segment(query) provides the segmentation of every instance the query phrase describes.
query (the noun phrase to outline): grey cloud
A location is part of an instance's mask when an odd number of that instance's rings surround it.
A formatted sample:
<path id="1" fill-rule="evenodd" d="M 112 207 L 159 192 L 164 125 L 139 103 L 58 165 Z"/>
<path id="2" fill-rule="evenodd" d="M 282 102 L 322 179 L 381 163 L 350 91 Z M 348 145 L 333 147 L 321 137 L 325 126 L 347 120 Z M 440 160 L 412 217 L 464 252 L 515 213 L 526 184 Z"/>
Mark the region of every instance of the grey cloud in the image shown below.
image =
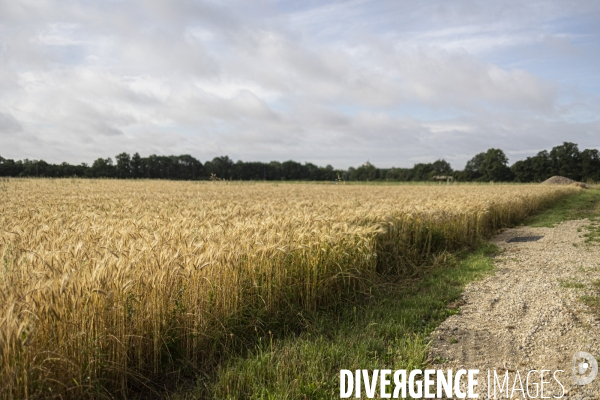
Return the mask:
<path id="1" fill-rule="evenodd" d="M 20 132 L 24 129 L 19 122 L 12 114 L 3 112 L 0 111 L 0 134 L 11 134 Z"/>

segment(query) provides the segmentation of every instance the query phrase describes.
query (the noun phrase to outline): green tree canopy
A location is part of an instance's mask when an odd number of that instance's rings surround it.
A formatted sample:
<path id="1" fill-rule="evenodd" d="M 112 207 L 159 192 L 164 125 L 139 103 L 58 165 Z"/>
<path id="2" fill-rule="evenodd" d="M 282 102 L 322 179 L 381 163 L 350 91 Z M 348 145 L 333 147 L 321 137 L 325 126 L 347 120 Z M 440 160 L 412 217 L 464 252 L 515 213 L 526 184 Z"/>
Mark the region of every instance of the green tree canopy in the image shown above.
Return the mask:
<path id="1" fill-rule="evenodd" d="M 582 159 L 577 144 L 568 142 L 564 142 L 563 145 L 557 146 L 550 151 L 549 156 L 553 175 L 558 175 L 570 178 L 571 179 L 579 181 L 582 177 L 581 165 Z"/>
<path id="2" fill-rule="evenodd" d="M 504 152 L 500 149 L 490 148 L 486 152 L 479 153 L 467 162 L 463 175 L 463 179 L 468 180 L 501 182 L 513 180 L 514 174 L 508 166 L 508 159 Z"/>

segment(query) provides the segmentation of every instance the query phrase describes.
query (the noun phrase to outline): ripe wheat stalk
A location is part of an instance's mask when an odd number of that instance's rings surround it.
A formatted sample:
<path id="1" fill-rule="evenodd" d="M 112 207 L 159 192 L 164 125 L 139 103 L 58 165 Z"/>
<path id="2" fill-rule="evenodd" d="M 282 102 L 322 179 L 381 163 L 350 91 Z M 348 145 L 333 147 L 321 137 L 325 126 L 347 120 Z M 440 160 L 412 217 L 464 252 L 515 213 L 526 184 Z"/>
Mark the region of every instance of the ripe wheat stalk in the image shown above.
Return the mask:
<path id="1" fill-rule="evenodd" d="M 470 245 L 501 227 L 515 223 L 545 205 L 580 188 L 533 185 L 453 186 L 390 186 L 237 184 L 228 182 L 101 181 L 13 179 L 0 194 L 0 385 L 3 397 L 11 399 L 51 397 L 80 398 L 104 391 L 126 394 L 129 388 L 186 366 L 199 371 L 211 368 L 228 348 L 244 345 L 243 330 L 260 329 L 259 322 L 304 309 L 308 311 L 362 289 L 363 277 L 373 273 L 412 274 L 436 254 Z"/>

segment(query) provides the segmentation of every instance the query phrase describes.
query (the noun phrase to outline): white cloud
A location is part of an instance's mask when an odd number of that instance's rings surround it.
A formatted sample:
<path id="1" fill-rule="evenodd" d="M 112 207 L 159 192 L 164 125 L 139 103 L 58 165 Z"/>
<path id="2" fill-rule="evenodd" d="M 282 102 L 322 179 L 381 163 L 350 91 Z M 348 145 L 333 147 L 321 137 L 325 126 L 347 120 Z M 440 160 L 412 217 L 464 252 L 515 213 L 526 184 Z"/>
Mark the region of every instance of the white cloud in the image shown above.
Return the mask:
<path id="1" fill-rule="evenodd" d="M 300 160 L 345 167 L 369 160 L 379 166 L 409 166 L 415 162 L 445 157 L 459 169 L 470 156 L 491 147 L 500 147 L 516 157 L 527 154 L 523 149 L 544 149 L 568 140 L 590 147 L 599 121 L 600 82 L 594 74 L 576 74 L 566 62 L 576 58 L 594 71 L 594 55 L 581 49 L 580 41 L 597 43 L 598 5 L 585 2 L 464 1 L 416 3 L 356 1 L 321 4 L 267 1 L 248 2 L 174 2 L 165 0 L 105 2 L 0 2 L 0 133 L 1 156 L 16 158 L 43 158 L 49 161 L 91 162 L 94 158 L 112 156 L 123 151 L 167 154 L 190 153 L 204 161 L 223 154 L 247 160 Z"/>
<path id="2" fill-rule="evenodd" d="M 81 45 L 86 43 L 80 39 L 77 34 L 80 29 L 80 24 L 64 23 L 50 23 L 46 28 L 36 36 L 31 39 L 34 42 L 41 45 L 52 46 L 62 46 Z"/>

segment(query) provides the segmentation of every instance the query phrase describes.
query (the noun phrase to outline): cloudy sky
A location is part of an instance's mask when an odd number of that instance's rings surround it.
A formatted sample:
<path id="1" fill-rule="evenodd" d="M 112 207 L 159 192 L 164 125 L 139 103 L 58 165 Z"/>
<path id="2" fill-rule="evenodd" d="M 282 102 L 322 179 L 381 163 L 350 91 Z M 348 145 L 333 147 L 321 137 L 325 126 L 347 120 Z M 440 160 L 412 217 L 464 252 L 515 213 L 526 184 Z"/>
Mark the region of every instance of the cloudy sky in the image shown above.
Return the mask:
<path id="1" fill-rule="evenodd" d="M 354 1 L 314 1 L 238 0 L 228 1 L 120 0 L 104 1 L 0 0 L 0 157 L 79 163 L 126 152 L 147 155 L 191 154 L 203 161 L 221 155 L 248 161 L 293 160 L 343 168 L 369 160 L 378 167 L 406 167 L 444 157 L 458 170 L 475 154 L 491 147 L 502 148 L 513 162 L 566 141 L 578 143 L 581 148 L 600 148 L 600 2 L 591 0 L 539 1 L 534 0 Z"/>

